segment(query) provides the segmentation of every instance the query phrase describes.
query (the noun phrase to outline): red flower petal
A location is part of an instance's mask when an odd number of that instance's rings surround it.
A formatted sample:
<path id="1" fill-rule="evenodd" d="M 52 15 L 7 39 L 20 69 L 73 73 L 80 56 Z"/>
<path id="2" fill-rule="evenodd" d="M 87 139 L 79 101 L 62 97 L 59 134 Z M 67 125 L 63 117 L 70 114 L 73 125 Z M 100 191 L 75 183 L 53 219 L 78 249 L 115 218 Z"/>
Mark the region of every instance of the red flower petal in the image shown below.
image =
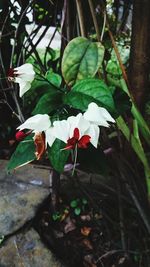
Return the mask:
<path id="1" fill-rule="evenodd" d="M 87 148 L 88 145 L 90 141 L 91 137 L 89 135 L 85 135 L 83 136 L 82 136 L 80 140 L 78 142 L 78 147 L 81 148 Z"/>
<path id="2" fill-rule="evenodd" d="M 74 136 L 72 136 L 76 139 L 74 140 L 79 140 L 79 134 L 80 136 L 79 131 L 79 130 L 80 129 L 76 128 L 74 130 Z"/>
<path id="3" fill-rule="evenodd" d="M 76 139 L 73 137 L 71 138 L 69 138 L 67 142 L 67 144 L 65 148 L 66 149 L 73 149 L 74 148 L 76 143 Z"/>

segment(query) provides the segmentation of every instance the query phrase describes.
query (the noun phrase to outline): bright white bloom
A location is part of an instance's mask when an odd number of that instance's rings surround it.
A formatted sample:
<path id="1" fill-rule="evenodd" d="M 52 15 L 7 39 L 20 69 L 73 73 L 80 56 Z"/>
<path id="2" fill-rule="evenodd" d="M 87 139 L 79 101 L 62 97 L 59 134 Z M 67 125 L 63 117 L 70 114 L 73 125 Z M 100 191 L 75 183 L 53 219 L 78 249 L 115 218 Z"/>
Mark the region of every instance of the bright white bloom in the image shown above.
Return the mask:
<path id="1" fill-rule="evenodd" d="M 28 119 L 21 125 L 16 129 L 22 130 L 25 129 L 29 129 L 36 133 L 39 132 L 45 132 L 46 144 L 48 143 L 51 147 L 56 138 L 54 137 L 53 132 L 53 126 L 52 128 L 51 123 L 48 115 L 46 114 L 38 114 L 34 116 L 33 116 Z"/>
<path id="2" fill-rule="evenodd" d="M 67 118 L 67 120 L 57 121 L 55 121 L 53 125 L 54 125 L 54 133 L 55 137 L 61 140 L 66 143 L 67 143 L 68 139 L 73 137 L 74 129 L 77 128 L 78 128 L 80 133 L 80 137 L 82 137 L 86 132 L 90 125 L 90 123 L 84 119 L 82 114 L 80 113 L 76 116 L 72 116 Z"/>
<path id="3" fill-rule="evenodd" d="M 108 122 L 112 122 L 114 123 L 115 121 L 106 109 L 102 107 L 99 107 L 96 103 L 92 102 L 88 105 L 88 107 L 87 111 L 83 114 L 84 118 L 91 123 L 99 126 L 109 127 L 109 126 Z"/>
<path id="4" fill-rule="evenodd" d="M 8 74 L 8 80 L 12 81 L 16 83 L 19 83 L 19 88 L 20 88 L 19 92 L 19 96 L 22 97 L 24 93 L 28 91 L 31 87 L 31 84 L 34 79 L 35 73 L 32 64 L 28 63 L 26 63 L 19 67 L 13 68 L 15 69 L 10 68 Z"/>
<path id="5" fill-rule="evenodd" d="M 69 140 L 70 134 L 70 126 L 68 120 L 63 120 L 61 121 L 55 121 L 53 124 L 54 128 L 53 132 L 55 137 L 64 142 L 67 143 L 68 138 Z"/>
<path id="6" fill-rule="evenodd" d="M 53 125 L 54 125 L 54 129 L 53 133 L 55 137 L 66 143 L 68 148 L 74 148 L 77 143 L 78 147 L 85 148 L 86 148 L 89 142 L 94 146 L 97 147 L 99 135 L 99 127 L 96 125 L 92 124 L 84 118 L 83 114 L 79 113 L 77 116 L 73 116 L 69 117 L 68 118 L 67 120 L 59 121 L 55 121 Z"/>

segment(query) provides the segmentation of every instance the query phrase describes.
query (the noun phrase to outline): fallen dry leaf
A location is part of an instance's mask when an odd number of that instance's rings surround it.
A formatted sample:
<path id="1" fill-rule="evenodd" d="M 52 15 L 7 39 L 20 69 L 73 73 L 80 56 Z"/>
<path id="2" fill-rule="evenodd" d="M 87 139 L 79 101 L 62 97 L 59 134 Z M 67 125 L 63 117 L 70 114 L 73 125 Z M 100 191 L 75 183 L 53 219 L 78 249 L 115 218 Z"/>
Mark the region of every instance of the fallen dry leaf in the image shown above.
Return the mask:
<path id="1" fill-rule="evenodd" d="M 76 229 L 76 226 L 73 221 L 70 217 L 69 215 L 66 219 L 66 224 L 64 228 L 64 232 L 67 233 Z"/>
<path id="2" fill-rule="evenodd" d="M 81 232 L 84 236 L 88 236 L 90 233 L 91 232 L 91 228 L 89 227 L 84 226 L 84 227 L 81 228 Z"/>

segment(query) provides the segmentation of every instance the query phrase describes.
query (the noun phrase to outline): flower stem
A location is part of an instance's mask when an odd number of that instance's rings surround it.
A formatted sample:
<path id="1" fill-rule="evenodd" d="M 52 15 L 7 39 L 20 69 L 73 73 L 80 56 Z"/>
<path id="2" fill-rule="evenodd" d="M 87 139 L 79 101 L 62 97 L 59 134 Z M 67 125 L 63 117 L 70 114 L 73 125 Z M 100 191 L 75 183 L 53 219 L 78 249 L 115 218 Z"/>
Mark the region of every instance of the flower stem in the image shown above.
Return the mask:
<path id="1" fill-rule="evenodd" d="M 74 163 L 72 172 L 72 176 L 74 176 L 75 169 L 77 161 L 78 149 L 78 145 L 76 144 L 74 152 Z"/>

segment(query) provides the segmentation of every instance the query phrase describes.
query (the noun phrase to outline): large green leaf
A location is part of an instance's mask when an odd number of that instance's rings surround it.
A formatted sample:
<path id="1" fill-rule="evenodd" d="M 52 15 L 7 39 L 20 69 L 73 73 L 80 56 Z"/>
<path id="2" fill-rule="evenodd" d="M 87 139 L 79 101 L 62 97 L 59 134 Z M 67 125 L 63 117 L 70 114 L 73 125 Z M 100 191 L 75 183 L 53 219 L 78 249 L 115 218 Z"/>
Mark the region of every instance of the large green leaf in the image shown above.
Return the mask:
<path id="1" fill-rule="evenodd" d="M 62 78 L 59 74 L 55 73 L 52 71 L 47 71 L 46 75 L 45 76 L 48 81 L 55 86 L 59 88 L 61 84 L 62 80 Z"/>
<path id="2" fill-rule="evenodd" d="M 62 62 L 62 73 L 65 80 L 68 85 L 73 85 L 76 81 L 81 80 L 85 78 L 94 77 L 99 68 L 100 67 L 103 60 L 104 52 L 104 48 L 100 43 L 96 42 L 92 42 L 89 40 L 85 38 L 81 37 L 77 37 L 70 42 L 69 43 L 66 48 L 63 55 Z"/>
<path id="3" fill-rule="evenodd" d="M 54 110 L 56 110 L 59 105 L 61 104 L 62 94 L 57 91 L 53 90 L 49 91 L 49 93 L 43 95 L 39 100 L 32 113 L 33 115 L 40 114 L 48 114 Z"/>
<path id="4" fill-rule="evenodd" d="M 35 155 L 35 146 L 33 141 L 33 137 L 31 136 L 27 136 L 23 141 L 19 143 L 14 153 L 13 153 L 7 166 L 7 170 L 9 171 L 16 168 L 21 167 L 23 165 L 28 163 L 32 161 L 36 158 Z"/>
<path id="5" fill-rule="evenodd" d="M 101 106 L 105 107 L 107 109 L 111 112 L 116 112 L 114 103 L 112 95 L 109 89 L 106 84 L 102 81 L 97 79 L 84 79 L 86 80 L 79 81 L 72 89 L 69 93 L 65 95 L 63 99 L 64 103 L 70 105 L 74 108 L 81 109 L 79 110 L 85 111 L 87 108 L 89 103 L 94 102 Z"/>
<path id="6" fill-rule="evenodd" d="M 64 167 L 69 155 L 70 151 L 66 150 L 62 150 L 66 145 L 65 143 L 57 139 L 56 139 L 53 145 L 51 146 L 53 147 L 48 148 L 48 156 L 53 167 L 56 171 L 60 172 L 60 173 L 64 171 Z"/>
<path id="7" fill-rule="evenodd" d="M 44 81 L 34 80 L 30 89 L 30 90 L 27 91 L 24 97 L 24 109 L 26 112 L 26 114 L 31 114 L 31 113 L 41 97 L 45 94 L 46 94 L 52 91 L 56 91 L 54 86 L 47 81 Z"/>

